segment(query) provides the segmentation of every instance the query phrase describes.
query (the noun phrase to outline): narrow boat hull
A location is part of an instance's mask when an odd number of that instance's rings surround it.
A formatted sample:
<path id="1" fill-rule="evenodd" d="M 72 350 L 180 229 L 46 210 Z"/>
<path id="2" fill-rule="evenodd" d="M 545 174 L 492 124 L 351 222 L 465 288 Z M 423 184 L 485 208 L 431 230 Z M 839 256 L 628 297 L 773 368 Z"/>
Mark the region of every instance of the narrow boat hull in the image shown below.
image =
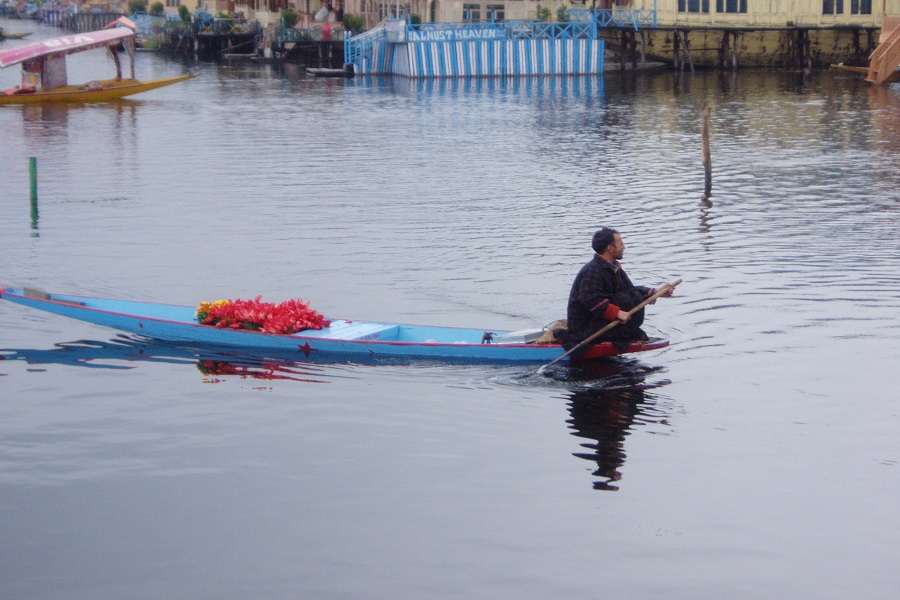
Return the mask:
<path id="1" fill-rule="evenodd" d="M 869 71 L 869 67 L 854 66 L 839 64 L 832 64 L 831 67 L 837 69 L 861 75 L 867 76 Z M 900 69 L 898 69 L 885 80 L 885 83 L 892 83 L 900 81 Z"/>
<path id="2" fill-rule="evenodd" d="M 313 68 L 307 67 L 306 70 L 307 73 L 316 77 L 338 77 L 349 78 L 354 76 L 354 71 L 350 68 L 341 69 L 327 68 Z"/>
<path id="3" fill-rule="evenodd" d="M 107 102 L 185 81 L 192 78 L 196 74 L 189 74 L 174 77 L 142 81 L 134 79 L 126 79 L 118 80 L 114 79 L 91 82 L 87 84 L 65 86 L 48 91 L 24 92 L 17 88 L 0 93 L 0 104 L 32 104 L 50 102 Z"/>
<path id="4" fill-rule="evenodd" d="M 565 351 L 561 346 L 529 343 L 522 341 L 511 343 L 481 343 L 487 330 L 342 320 L 333 320 L 330 326 L 320 330 L 307 330 L 289 336 L 241 329 L 220 328 L 197 323 L 194 319 L 196 308 L 192 307 L 41 293 L 5 288 L 0 290 L 0 298 L 26 306 L 80 320 L 168 342 L 303 353 L 307 356 L 340 355 L 363 355 L 369 357 L 460 359 L 484 362 L 522 362 L 545 363 L 562 356 Z M 668 341 L 659 339 L 632 344 L 622 352 L 609 342 L 597 343 L 580 356 L 579 360 L 589 360 L 621 354 L 659 349 L 668 346 Z M 513 332 L 492 331 L 496 338 Z"/>

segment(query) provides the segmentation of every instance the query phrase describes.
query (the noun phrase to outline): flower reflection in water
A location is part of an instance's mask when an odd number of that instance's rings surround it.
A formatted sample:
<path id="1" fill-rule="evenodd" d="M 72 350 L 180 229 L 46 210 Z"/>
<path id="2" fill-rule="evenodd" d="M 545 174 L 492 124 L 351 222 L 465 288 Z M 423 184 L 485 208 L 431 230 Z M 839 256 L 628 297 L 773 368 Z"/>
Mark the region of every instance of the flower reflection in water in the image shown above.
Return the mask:
<path id="1" fill-rule="evenodd" d="M 209 348 L 200 348 L 164 343 L 149 339 L 120 334 L 110 341 L 81 340 L 57 344 L 51 349 L 0 349 L 0 360 L 23 360 L 30 364 L 56 364 L 99 369 L 133 369 L 144 363 L 159 363 L 193 365 L 205 376 L 204 383 L 220 383 L 223 377 L 234 377 L 273 380 L 290 380 L 311 383 L 325 383 L 324 379 L 316 378 L 318 370 L 314 365 L 296 359 L 293 355 L 259 356 L 233 351 L 221 351 Z"/>
<path id="2" fill-rule="evenodd" d="M 294 365 L 267 362 L 263 359 L 255 362 L 258 364 L 243 364 L 222 360 L 201 359 L 197 363 L 198 370 L 205 376 L 204 383 L 221 383 L 220 376 L 237 376 L 244 379 L 248 378 L 266 380 L 289 380 L 314 383 L 323 383 L 323 381 L 301 376 L 305 374 Z"/>

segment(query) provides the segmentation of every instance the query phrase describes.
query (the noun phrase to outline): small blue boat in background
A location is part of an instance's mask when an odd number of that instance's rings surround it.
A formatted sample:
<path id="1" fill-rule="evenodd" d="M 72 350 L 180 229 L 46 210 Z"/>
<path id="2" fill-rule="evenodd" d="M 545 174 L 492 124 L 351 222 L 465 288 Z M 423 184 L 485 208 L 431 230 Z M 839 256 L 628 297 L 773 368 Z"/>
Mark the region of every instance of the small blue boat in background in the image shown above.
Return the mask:
<path id="1" fill-rule="evenodd" d="M 167 342 L 221 346 L 260 351 L 291 351 L 324 358 L 327 354 L 375 357 L 448 359 L 461 359 L 482 362 L 511 362 L 544 363 L 558 359 L 565 354 L 565 349 L 557 344 L 536 343 L 544 330 L 506 331 L 332 319 L 329 325 L 320 330 L 306 330 L 293 334 L 275 334 L 243 329 L 223 328 L 197 323 L 195 307 L 47 293 L 31 289 L 6 288 L 0 289 L 0 298 L 29 307 Z M 660 349 L 669 345 L 668 340 L 656 338 L 648 341 L 632 343 L 622 352 L 608 341 L 590 346 L 577 360 L 590 360 L 621 354 Z"/>

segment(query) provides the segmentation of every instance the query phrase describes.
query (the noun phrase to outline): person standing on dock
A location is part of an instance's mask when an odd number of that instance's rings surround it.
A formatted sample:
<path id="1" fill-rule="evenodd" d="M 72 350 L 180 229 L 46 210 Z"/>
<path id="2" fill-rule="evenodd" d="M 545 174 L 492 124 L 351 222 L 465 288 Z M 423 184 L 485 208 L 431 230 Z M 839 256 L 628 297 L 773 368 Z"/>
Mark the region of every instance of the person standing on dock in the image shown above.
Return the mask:
<path id="1" fill-rule="evenodd" d="M 644 308 L 630 315 L 630 310 L 655 293 L 653 288 L 633 285 L 620 263 L 626 247 L 620 234 L 613 228 L 602 228 L 594 234 L 591 245 L 596 255 L 578 273 L 571 288 L 567 310 L 568 330 L 564 336 L 564 345 L 573 346 L 586 339 L 614 320 L 618 320 L 618 325 L 601 336 L 598 341 L 630 342 L 648 340 L 647 335 L 641 328 L 644 318 Z M 674 290 L 670 289 L 663 296 L 669 298 Z"/>

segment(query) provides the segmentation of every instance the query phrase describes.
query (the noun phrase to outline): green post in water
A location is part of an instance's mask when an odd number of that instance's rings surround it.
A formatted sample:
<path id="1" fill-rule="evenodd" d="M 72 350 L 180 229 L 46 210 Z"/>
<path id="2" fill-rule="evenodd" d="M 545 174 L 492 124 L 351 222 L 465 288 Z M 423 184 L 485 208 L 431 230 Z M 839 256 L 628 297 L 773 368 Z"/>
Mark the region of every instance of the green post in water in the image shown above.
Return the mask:
<path id="1" fill-rule="evenodd" d="M 37 200 L 37 161 L 36 157 L 29 157 L 29 167 L 31 190 L 31 200 L 34 204 Z"/>
<path id="2" fill-rule="evenodd" d="M 38 206 L 37 183 L 37 162 L 36 157 L 29 157 L 30 193 L 32 229 L 37 229 L 38 217 Z"/>

